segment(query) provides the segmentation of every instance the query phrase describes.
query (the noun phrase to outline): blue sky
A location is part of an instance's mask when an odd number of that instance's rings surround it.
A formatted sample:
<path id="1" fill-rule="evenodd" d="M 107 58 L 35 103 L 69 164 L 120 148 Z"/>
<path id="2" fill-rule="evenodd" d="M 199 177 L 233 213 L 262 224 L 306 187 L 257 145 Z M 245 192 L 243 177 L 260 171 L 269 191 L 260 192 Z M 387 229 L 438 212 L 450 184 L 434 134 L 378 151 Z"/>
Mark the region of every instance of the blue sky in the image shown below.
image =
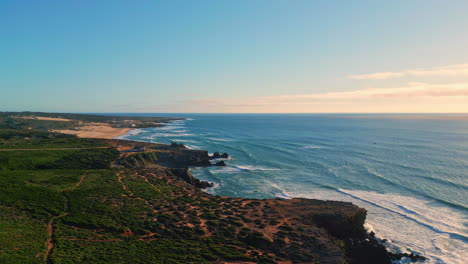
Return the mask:
<path id="1" fill-rule="evenodd" d="M 171 1 L 44 1 L 0 0 L 0 111 L 26 110 L 68 112 L 468 112 L 468 1 L 301 1 L 297 0 Z"/>

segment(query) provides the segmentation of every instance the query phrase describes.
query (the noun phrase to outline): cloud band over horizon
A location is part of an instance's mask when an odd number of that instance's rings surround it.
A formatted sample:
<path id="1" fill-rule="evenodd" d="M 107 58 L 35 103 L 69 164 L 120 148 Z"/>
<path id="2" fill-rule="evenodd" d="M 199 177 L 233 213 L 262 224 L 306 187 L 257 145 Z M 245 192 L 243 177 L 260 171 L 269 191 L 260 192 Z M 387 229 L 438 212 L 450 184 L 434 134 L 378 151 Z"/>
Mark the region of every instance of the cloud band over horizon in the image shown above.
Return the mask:
<path id="1" fill-rule="evenodd" d="M 468 82 L 466 83 L 441 83 L 437 84 L 423 83 L 409 83 L 401 87 L 387 88 L 376 88 L 360 89 L 351 91 L 324 93 L 289 95 L 270 96 L 262 97 L 248 97 L 241 99 L 208 99 L 186 100 L 179 102 L 179 104 L 187 104 L 197 106 L 201 108 L 210 108 L 215 110 L 232 109 L 240 109 L 240 112 L 263 112 L 263 109 L 269 109 L 273 108 L 280 112 L 284 112 L 284 109 L 294 109 L 294 112 L 358 112 L 378 106 L 384 111 L 399 112 L 416 112 L 424 112 L 420 110 L 429 106 L 432 112 L 442 112 L 441 107 L 447 108 L 447 112 L 459 112 L 465 108 L 468 101 Z"/>
<path id="2" fill-rule="evenodd" d="M 468 64 L 454 64 L 456 65 L 451 65 L 439 67 L 435 67 L 427 69 L 416 69 L 408 70 L 397 72 L 379 72 L 367 74 L 355 75 L 351 75 L 347 78 L 358 80 L 381 80 L 393 78 L 404 77 L 423 77 L 446 76 L 468 76 Z"/>

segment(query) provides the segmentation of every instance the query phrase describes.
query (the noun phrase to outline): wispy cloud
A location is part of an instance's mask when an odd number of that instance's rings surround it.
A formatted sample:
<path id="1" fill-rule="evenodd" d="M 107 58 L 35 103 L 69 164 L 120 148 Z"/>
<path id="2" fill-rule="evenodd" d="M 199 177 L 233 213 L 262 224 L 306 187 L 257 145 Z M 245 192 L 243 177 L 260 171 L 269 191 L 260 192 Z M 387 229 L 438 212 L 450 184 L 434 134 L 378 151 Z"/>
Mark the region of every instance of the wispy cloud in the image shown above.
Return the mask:
<path id="1" fill-rule="evenodd" d="M 179 101 L 178 104 L 182 107 L 192 109 L 196 111 L 225 112 L 416 112 L 425 112 L 429 111 L 444 112 L 468 112 L 468 83 L 444 83 L 440 84 L 428 83 L 409 83 L 400 87 L 388 88 L 378 88 L 360 89 L 351 91 L 324 93 L 320 93 L 289 95 L 268 96 L 262 97 L 248 97 L 241 99 L 221 99 L 189 100 Z"/>
<path id="2" fill-rule="evenodd" d="M 351 79 L 362 80 L 372 80 L 370 79 L 378 80 L 409 76 L 418 77 L 446 76 L 468 76 L 468 64 L 458 64 L 454 65 L 451 65 L 426 69 L 414 69 L 397 72 L 381 72 L 366 74 L 357 75 L 353 75 L 347 76 Z"/>
<path id="3" fill-rule="evenodd" d="M 468 83 L 431 84 L 427 83 L 410 83 L 404 86 L 392 88 L 376 88 L 362 89 L 346 92 L 321 93 L 315 94 L 285 95 L 258 98 L 261 100 L 270 101 L 289 101 L 312 100 L 329 100 L 377 98 L 402 97 L 406 98 L 409 97 L 434 97 L 457 96 L 468 96 Z"/>

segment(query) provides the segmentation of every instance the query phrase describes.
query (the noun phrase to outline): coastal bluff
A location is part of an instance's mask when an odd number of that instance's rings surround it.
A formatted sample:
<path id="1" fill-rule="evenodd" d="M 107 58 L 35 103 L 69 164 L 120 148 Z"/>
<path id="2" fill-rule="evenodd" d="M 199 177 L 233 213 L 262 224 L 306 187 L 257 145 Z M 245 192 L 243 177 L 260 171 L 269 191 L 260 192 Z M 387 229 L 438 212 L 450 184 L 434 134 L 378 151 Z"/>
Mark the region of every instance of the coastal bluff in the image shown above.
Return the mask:
<path id="1" fill-rule="evenodd" d="M 203 150 L 192 150 L 177 144 L 170 145 L 135 142 L 124 140 L 111 140 L 110 143 L 118 149 L 121 153 L 114 165 L 122 170 L 121 174 L 131 172 L 135 175 L 143 175 L 160 178 L 176 178 L 186 183 L 180 197 L 195 196 L 214 203 L 208 214 L 205 208 L 190 204 L 184 205 L 191 209 L 182 213 L 195 214 L 199 217 L 199 227 L 203 232 L 203 236 L 216 236 L 216 234 L 223 234 L 241 243 L 240 247 L 245 248 L 246 256 L 268 256 L 286 261 L 278 263 L 390 263 L 395 256 L 387 251 L 383 245 L 372 234 L 368 234 L 364 227 L 367 211 L 351 203 L 298 198 L 294 199 L 251 199 L 214 196 L 200 191 L 199 188 L 212 187 L 211 183 L 198 180 L 190 174 L 189 167 L 194 166 L 213 166 L 208 152 Z M 226 226 L 219 224 L 220 221 L 229 219 L 234 222 Z"/>

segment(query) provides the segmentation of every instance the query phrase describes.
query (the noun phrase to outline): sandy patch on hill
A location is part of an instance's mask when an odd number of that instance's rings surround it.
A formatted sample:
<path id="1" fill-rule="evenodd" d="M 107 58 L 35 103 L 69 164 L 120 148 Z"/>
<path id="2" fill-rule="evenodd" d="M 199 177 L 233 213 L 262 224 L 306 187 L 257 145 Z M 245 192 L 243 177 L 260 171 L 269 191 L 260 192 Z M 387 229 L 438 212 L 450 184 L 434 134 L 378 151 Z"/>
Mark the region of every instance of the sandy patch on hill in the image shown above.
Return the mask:
<path id="1" fill-rule="evenodd" d="M 81 138 L 94 138 L 111 139 L 124 134 L 128 133 L 133 128 L 114 128 L 107 124 L 101 123 L 90 123 L 90 124 L 78 127 L 73 130 L 67 129 L 69 130 L 56 130 L 56 132 L 75 135 Z"/>
<path id="2" fill-rule="evenodd" d="M 68 121 L 73 121 L 75 120 L 61 118 L 45 117 L 37 117 L 27 116 L 23 116 L 20 118 L 27 119 L 34 119 L 39 120 L 56 121 L 65 121 L 70 122 Z"/>

